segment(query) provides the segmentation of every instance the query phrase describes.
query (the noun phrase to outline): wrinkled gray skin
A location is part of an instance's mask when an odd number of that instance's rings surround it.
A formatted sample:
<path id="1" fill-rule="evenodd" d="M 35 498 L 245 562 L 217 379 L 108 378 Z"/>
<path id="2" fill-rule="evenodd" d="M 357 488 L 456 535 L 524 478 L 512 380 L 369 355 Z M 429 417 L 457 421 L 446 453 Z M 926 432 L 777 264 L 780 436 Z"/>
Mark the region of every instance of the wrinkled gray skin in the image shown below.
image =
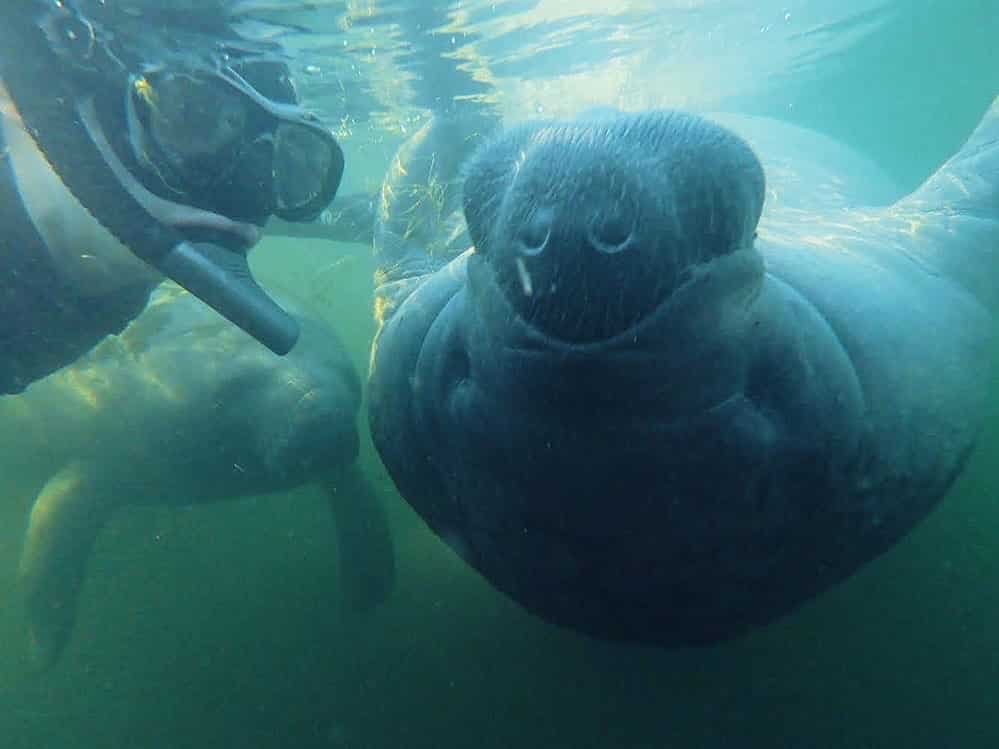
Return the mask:
<path id="1" fill-rule="evenodd" d="M 445 263 L 436 258 L 468 243 L 421 200 L 420 179 L 445 184 L 455 139 L 449 122 L 432 123 L 405 146 L 386 181 L 376 242 L 383 282 L 376 311 L 384 319 L 371 360 L 370 419 L 375 442 L 399 490 L 437 533 L 495 586 L 543 618 L 595 636 L 675 646 L 710 643 L 745 632 L 792 610 L 891 547 L 940 500 L 961 470 L 979 432 L 988 383 L 999 241 L 999 106 L 994 104 L 968 144 L 913 194 L 896 200 L 875 167 L 821 135 L 772 121 L 734 116 L 705 119 L 677 112 L 592 113 L 571 121 L 527 124 L 498 135 L 479 149 L 465 169 L 462 207 L 473 249 Z M 437 214 L 445 218 L 459 193 L 453 180 Z"/>
<path id="2" fill-rule="evenodd" d="M 322 484 L 334 513 L 341 574 L 341 597 L 351 609 L 370 609 L 387 596 L 394 583 L 394 559 L 385 512 L 355 464 L 358 448 L 357 417 L 361 395 L 359 378 L 334 332 L 321 323 L 302 317 L 302 338 L 286 357 L 276 356 L 186 292 L 168 284 L 155 292 L 150 306 L 118 336 L 109 338 L 71 367 L 31 386 L 25 394 L 0 401 L 0 421 L 33 454 L 48 454 L 59 468 L 40 491 L 32 508 L 20 565 L 20 586 L 25 598 L 35 663 L 42 668 L 54 663 L 70 638 L 85 567 L 96 536 L 114 511 L 123 505 L 154 504 L 188 505 L 286 490 L 314 481 Z"/>

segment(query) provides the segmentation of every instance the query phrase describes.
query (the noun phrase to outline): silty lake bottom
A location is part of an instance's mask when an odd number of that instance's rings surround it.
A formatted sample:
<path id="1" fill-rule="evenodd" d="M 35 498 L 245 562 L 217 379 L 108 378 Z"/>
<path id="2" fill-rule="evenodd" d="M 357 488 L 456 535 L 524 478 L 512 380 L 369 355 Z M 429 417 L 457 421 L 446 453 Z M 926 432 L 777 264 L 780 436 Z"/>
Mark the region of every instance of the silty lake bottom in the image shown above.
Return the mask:
<path id="1" fill-rule="evenodd" d="M 5 749 L 284 747 L 504 747 L 992 747 L 999 741 L 999 508 L 999 400 L 993 399 L 986 431 L 966 471 L 940 507 L 897 547 L 793 615 L 746 637 L 717 647 L 674 652 L 597 642 L 542 623 L 491 589 L 424 526 L 393 489 L 362 427 L 362 464 L 389 508 L 398 551 L 398 587 L 387 605 L 366 617 L 342 612 L 336 599 L 337 571 L 329 512 L 315 489 L 193 509 L 139 508 L 120 512 L 101 536 L 91 562 L 73 640 L 59 666 L 43 676 L 27 669 L 24 621 L 15 590 L 17 562 L 29 501 L 52 467 L 18 450 L 18 435 L 0 433 L 4 457 L 0 486 L 7 500 L 0 507 L 0 609 L 0 744 Z M 908 63 L 878 64 L 893 40 L 858 52 L 835 83 L 798 101 L 799 114 L 859 142 L 880 144 L 879 154 L 900 180 L 917 180 L 967 134 L 986 102 L 982 92 L 997 79 L 994 57 L 889 54 Z M 313 297 L 340 333 L 359 371 L 366 369 L 371 335 L 371 260 L 363 246 L 271 238 L 255 251 L 261 274 Z M 964 32 L 974 42 L 974 17 L 989 5 L 969 3 L 967 16 L 937 30 L 941 49 L 958 49 Z M 906 133 L 883 125 L 924 101 L 937 114 Z M 896 90 L 838 113 L 864 65 L 870 68 L 871 85 L 853 98 Z M 356 168 L 375 175 L 385 163 L 381 154 Z"/>

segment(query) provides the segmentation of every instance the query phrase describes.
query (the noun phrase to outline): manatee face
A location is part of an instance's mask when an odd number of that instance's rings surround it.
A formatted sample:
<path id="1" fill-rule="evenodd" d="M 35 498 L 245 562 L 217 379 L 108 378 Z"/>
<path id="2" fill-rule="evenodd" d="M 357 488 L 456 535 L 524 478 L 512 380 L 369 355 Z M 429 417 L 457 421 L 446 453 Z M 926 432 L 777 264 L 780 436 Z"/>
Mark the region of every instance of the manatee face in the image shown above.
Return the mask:
<path id="1" fill-rule="evenodd" d="M 697 118 L 679 113 L 652 113 L 637 117 L 616 118 L 604 115 L 516 131 L 481 151 L 469 166 L 463 197 L 468 227 L 476 248 L 472 272 L 484 283 L 495 283 L 514 314 L 544 338 L 569 344 L 594 343 L 625 334 L 663 305 L 706 262 L 750 246 L 763 203 L 763 171 L 750 149 L 734 136 Z"/>
<path id="2" fill-rule="evenodd" d="M 115 393 L 126 393 L 129 407 L 120 429 L 125 440 L 132 431 L 145 438 L 135 446 L 144 470 L 150 472 L 150 452 L 163 454 L 151 460 L 171 473 L 181 464 L 185 473 L 196 478 L 197 497 L 190 490 L 179 493 L 181 499 L 203 501 L 294 487 L 352 463 L 358 453 L 357 418 L 361 397 L 360 380 L 338 337 L 329 327 L 306 317 L 300 317 L 301 339 L 285 356 L 275 355 L 191 296 L 168 290 L 157 292 L 149 309 L 125 332 L 125 345 L 140 352 L 130 366 L 115 369 L 122 381 L 110 383 Z"/>
<path id="3" fill-rule="evenodd" d="M 244 467 L 247 479 L 267 485 L 297 485 L 329 470 L 348 465 L 356 458 L 358 447 L 356 417 L 361 398 L 360 381 L 340 342 L 327 327 L 302 319 L 303 336 L 290 353 L 280 358 L 247 339 L 247 356 L 257 361 L 255 366 L 244 366 L 238 376 L 224 383 L 227 418 L 231 413 L 236 418 L 235 431 L 246 430 L 242 436 L 234 434 L 233 445 L 241 447 L 246 457 Z"/>

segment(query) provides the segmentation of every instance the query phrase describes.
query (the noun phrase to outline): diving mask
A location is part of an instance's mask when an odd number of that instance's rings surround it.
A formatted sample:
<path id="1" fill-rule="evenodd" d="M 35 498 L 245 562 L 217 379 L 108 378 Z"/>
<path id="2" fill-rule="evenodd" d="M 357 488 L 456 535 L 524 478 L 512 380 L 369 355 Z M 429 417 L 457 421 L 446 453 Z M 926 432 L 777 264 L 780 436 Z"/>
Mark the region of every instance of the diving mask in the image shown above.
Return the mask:
<path id="1" fill-rule="evenodd" d="M 151 179 L 155 190 L 237 219 L 259 220 L 273 214 L 287 221 L 312 220 L 333 200 L 344 169 L 343 153 L 331 132 L 314 116 L 297 106 L 292 86 L 276 93 L 292 101 L 285 103 L 267 97 L 231 67 L 218 70 L 157 70 L 130 77 L 126 96 L 127 134 L 133 157 Z"/>

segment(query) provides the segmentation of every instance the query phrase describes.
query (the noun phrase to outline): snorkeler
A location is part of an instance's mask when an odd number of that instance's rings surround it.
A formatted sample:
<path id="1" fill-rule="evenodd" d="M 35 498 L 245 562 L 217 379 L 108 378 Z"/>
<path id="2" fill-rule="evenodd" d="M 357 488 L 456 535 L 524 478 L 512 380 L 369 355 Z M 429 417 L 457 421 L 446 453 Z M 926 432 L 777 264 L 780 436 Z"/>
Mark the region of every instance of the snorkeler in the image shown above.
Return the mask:
<path id="1" fill-rule="evenodd" d="M 344 169 L 343 153 L 330 131 L 300 107 L 289 69 L 272 44 L 251 43 L 223 25 L 213 28 L 209 44 L 203 30 L 161 28 L 110 4 L 71 0 L 55 3 L 34 0 L 7 0 L 0 9 L 0 196 L 4 230 L 0 245 L 0 394 L 20 392 L 32 382 L 76 359 L 105 336 L 119 331 L 142 310 L 152 289 L 166 276 L 173 279 L 279 354 L 290 350 L 297 337 L 297 324 L 253 280 L 245 257 L 271 215 L 292 222 L 314 220 L 334 198 Z"/>

